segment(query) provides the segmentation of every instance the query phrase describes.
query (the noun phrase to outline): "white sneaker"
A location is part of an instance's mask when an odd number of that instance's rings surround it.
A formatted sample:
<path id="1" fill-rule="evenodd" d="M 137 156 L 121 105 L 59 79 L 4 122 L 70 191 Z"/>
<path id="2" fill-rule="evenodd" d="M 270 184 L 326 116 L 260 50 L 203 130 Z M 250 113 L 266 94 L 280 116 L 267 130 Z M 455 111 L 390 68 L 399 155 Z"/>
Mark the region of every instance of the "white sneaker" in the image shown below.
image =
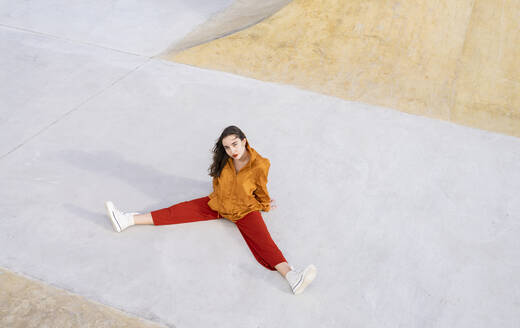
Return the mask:
<path id="1" fill-rule="evenodd" d="M 138 213 L 134 212 L 130 213 L 124 213 L 117 209 L 111 201 L 107 201 L 105 204 L 109 218 L 111 219 L 112 225 L 116 232 L 120 232 L 130 226 L 135 224 L 133 216 Z"/>
<path id="2" fill-rule="evenodd" d="M 286 277 L 294 294 L 298 294 L 302 293 L 307 286 L 313 281 L 317 274 L 317 270 L 315 266 L 311 264 L 306 268 L 302 271 L 295 271 L 294 267 L 290 266 L 292 270 L 287 273 Z"/>

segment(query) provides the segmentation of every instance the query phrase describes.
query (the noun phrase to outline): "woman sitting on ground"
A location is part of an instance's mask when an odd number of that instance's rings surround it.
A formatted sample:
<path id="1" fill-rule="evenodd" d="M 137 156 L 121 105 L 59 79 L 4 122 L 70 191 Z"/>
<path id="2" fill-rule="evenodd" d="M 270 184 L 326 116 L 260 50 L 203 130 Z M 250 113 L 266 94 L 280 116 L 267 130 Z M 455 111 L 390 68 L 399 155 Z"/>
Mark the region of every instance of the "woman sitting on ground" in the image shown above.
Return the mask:
<path id="1" fill-rule="evenodd" d="M 209 175 L 213 177 L 213 191 L 209 196 L 179 203 L 167 208 L 161 209 L 144 214 L 120 212 L 110 201 L 106 202 L 107 211 L 115 231 L 120 232 L 131 225 L 140 224 L 167 225 L 225 218 L 235 223 L 253 254 L 260 264 L 270 270 L 277 271 L 286 278 L 294 294 L 300 294 L 316 276 L 316 267 L 311 264 L 300 272 L 289 265 L 281 252 L 271 237 L 261 215 L 260 211 L 267 211 L 277 206 L 270 198 L 266 185 L 270 163 L 268 159 L 261 156 L 250 146 L 243 132 L 237 126 L 228 126 L 221 134 L 213 149 L 213 162 L 209 169 Z"/>

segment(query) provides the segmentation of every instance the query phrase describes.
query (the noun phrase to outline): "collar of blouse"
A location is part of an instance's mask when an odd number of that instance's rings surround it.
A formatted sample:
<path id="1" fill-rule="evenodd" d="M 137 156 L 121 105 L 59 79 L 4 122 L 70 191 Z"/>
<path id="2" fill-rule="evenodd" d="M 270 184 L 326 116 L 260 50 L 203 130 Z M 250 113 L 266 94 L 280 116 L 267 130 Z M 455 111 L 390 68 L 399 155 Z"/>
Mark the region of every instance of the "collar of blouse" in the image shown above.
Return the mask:
<path id="1" fill-rule="evenodd" d="M 250 168 L 252 164 L 256 158 L 256 151 L 250 146 L 248 141 L 246 139 L 246 148 L 249 152 L 250 156 L 248 163 L 244 166 L 244 168 L 246 167 Z M 230 158 L 228 158 L 228 162 L 231 167 L 234 168 L 233 160 L 230 156 Z"/>

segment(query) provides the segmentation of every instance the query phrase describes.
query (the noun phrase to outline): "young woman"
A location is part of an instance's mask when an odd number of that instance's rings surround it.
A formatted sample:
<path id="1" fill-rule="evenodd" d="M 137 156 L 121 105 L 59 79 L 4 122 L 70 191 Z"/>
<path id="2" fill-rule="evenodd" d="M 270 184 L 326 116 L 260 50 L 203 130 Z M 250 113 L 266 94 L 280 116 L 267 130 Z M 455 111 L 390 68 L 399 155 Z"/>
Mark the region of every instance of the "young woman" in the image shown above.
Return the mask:
<path id="1" fill-rule="evenodd" d="M 259 211 L 268 211 L 277 205 L 271 200 L 266 186 L 270 161 L 257 153 L 249 144 L 243 132 L 237 126 L 228 126 L 221 134 L 213 149 L 213 162 L 209 169 L 209 175 L 213 177 L 213 191 L 209 196 L 179 203 L 167 208 L 161 209 L 144 214 L 120 212 L 110 200 L 106 202 L 107 211 L 115 231 L 120 232 L 133 224 L 150 224 L 157 225 L 176 224 L 224 218 L 235 223 L 253 254 L 260 264 L 270 270 L 277 271 L 286 278 L 294 294 L 300 294 L 316 276 L 316 267 L 311 264 L 300 272 L 289 265 L 279 249 L 272 239 Z"/>

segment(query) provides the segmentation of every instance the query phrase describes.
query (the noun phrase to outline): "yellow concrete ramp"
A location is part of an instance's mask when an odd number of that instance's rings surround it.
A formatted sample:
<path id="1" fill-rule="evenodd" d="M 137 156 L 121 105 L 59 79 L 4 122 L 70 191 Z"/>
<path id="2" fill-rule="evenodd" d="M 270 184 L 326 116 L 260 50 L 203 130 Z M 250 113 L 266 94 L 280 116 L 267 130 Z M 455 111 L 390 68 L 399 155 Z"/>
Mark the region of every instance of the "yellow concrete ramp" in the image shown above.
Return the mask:
<path id="1" fill-rule="evenodd" d="M 81 328 L 85 327 L 106 328 L 164 328 L 164 325 L 141 319 L 107 306 L 86 299 L 80 296 L 23 276 L 0 267 L 0 327 L 26 328 L 31 327 L 57 327 L 61 328 L 70 327 Z"/>
<path id="2" fill-rule="evenodd" d="M 168 53 L 167 58 L 177 62 L 249 76 L 257 79 L 292 84 L 311 90 L 352 100 L 385 106 L 406 112 L 436 118 L 520 137 L 520 19 L 520 0 L 442 0 L 432 1 L 422 0 L 380 1 L 295 0 L 268 19 L 250 28 L 220 39 L 177 53 Z"/>

